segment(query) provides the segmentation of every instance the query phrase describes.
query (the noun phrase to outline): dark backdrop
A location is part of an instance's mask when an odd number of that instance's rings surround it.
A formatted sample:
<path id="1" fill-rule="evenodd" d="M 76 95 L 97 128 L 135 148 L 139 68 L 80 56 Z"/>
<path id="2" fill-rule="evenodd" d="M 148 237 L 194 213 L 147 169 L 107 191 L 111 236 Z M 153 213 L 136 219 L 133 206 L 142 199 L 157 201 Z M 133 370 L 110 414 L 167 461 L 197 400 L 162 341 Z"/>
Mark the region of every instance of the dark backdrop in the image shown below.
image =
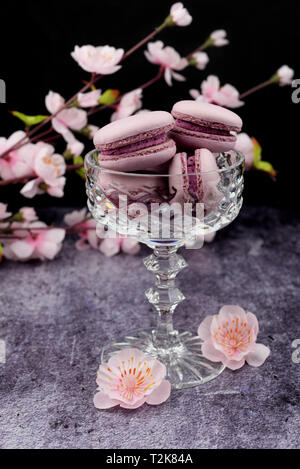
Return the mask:
<path id="1" fill-rule="evenodd" d="M 18 128 L 19 122 L 6 111 L 15 109 L 30 114 L 45 113 L 44 98 L 49 89 L 59 92 L 65 97 L 69 97 L 78 90 L 82 80 L 88 78 L 88 74 L 83 71 L 70 56 L 75 44 L 112 45 L 126 50 L 160 24 L 169 11 L 172 0 L 147 2 L 140 0 L 89 0 L 73 3 L 60 1 L 40 2 L 28 1 L 25 2 L 7 2 L 1 6 L 1 76 L 7 83 L 7 105 L 0 104 L 1 134 L 7 136 Z M 225 47 L 209 49 L 210 62 L 204 71 L 189 69 L 184 72 L 188 79 L 185 83 L 175 82 L 171 89 L 162 81 L 144 91 L 144 107 L 152 110 L 161 109 L 169 110 L 176 100 L 189 98 L 188 89 L 199 87 L 201 81 L 209 74 L 217 74 L 223 83 L 231 83 L 242 92 L 271 76 L 281 65 L 286 64 L 295 69 L 295 76 L 300 78 L 299 61 L 299 12 L 297 2 L 265 1 L 238 2 L 214 0 L 183 0 L 194 19 L 189 27 L 167 28 L 158 38 L 175 47 L 183 56 L 202 43 L 212 30 L 223 28 L 227 30 L 231 45 Z M 279 172 L 277 183 L 272 182 L 266 175 L 255 172 L 246 174 L 245 199 L 247 203 L 291 207 L 298 207 L 299 159 L 298 132 L 300 104 L 293 104 L 291 100 L 292 88 L 274 85 L 245 99 L 247 104 L 238 110 L 244 122 L 244 131 L 256 137 L 263 147 L 263 158 L 272 162 Z M 133 89 L 155 75 L 158 68 L 148 62 L 141 49 L 126 61 L 121 71 L 102 80 L 98 85 L 103 89 L 108 87 L 119 88 L 122 92 Z M 85 203 L 85 194 L 82 182 L 76 174 L 68 176 L 64 201 L 44 195 L 34 198 L 34 204 L 45 205 L 57 204 L 76 205 Z M 0 200 L 18 206 L 31 203 L 17 194 L 20 186 L 0 188 Z M 99 126 L 109 122 L 110 111 L 95 115 L 93 122 Z"/>

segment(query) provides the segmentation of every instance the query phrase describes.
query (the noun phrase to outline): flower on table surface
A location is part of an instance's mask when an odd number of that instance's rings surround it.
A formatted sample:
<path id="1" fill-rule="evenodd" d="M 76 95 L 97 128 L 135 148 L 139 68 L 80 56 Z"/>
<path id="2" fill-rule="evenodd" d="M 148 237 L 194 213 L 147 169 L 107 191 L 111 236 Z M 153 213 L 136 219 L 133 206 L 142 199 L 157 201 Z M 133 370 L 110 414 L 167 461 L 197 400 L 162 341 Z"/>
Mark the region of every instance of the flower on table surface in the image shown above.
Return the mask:
<path id="1" fill-rule="evenodd" d="M 78 93 L 77 98 L 78 105 L 81 107 L 92 107 L 98 105 L 98 100 L 101 94 L 101 90 L 92 90 L 92 91 L 85 93 Z"/>
<path id="2" fill-rule="evenodd" d="M 139 252 L 140 248 L 139 242 L 134 239 L 126 237 L 116 234 L 114 238 L 108 237 L 106 232 L 105 237 L 101 243 L 99 249 L 105 256 L 110 257 L 114 256 L 120 252 L 123 252 L 127 254 L 134 255 Z"/>
<path id="3" fill-rule="evenodd" d="M 189 59 L 189 64 L 196 67 L 197 69 L 201 70 L 205 69 L 206 66 L 209 61 L 209 58 L 207 53 L 205 52 L 199 51 L 201 52 L 195 52 Z"/>
<path id="4" fill-rule="evenodd" d="M 46 224 L 40 221 L 35 221 L 26 226 L 30 228 L 30 231 L 21 229 L 13 231 L 17 239 L 6 241 L 3 252 L 5 257 L 12 260 L 21 261 L 26 261 L 30 259 L 51 260 L 55 257 L 60 250 L 65 236 L 65 230 L 60 228 L 48 228 Z"/>
<path id="5" fill-rule="evenodd" d="M 63 197 L 63 190 L 66 179 L 63 175 L 66 169 L 66 164 L 64 158 L 60 155 L 54 153 L 55 149 L 52 145 L 42 142 L 38 142 L 35 146 L 35 152 L 33 164 L 33 170 L 37 177 L 29 181 L 21 190 L 21 194 L 28 198 L 32 198 L 37 194 L 41 194 L 46 192 L 55 197 Z"/>
<path id="6" fill-rule="evenodd" d="M 209 38 L 212 42 L 212 45 L 218 47 L 220 47 L 229 44 L 229 42 L 227 38 L 227 33 L 225 30 L 221 29 L 220 30 L 216 30 L 211 33 L 209 37 Z"/>
<path id="7" fill-rule="evenodd" d="M 271 78 L 271 81 L 278 83 L 279 83 L 280 86 L 283 86 L 292 84 L 292 82 L 294 74 L 294 70 L 288 66 L 283 64 Z"/>
<path id="8" fill-rule="evenodd" d="M 257 318 L 253 313 L 247 312 L 239 306 L 235 305 L 226 305 L 222 307 L 217 315 L 208 316 L 203 320 L 198 329 L 198 334 L 204 342 L 202 345 L 202 353 L 208 359 L 214 362 L 221 362 L 227 367 L 233 370 L 241 368 L 246 362 L 252 366 L 257 367 L 263 364 L 270 353 L 270 349 L 266 346 L 262 344 L 257 344 L 256 341 L 259 329 Z"/>
<path id="9" fill-rule="evenodd" d="M 187 58 L 182 58 L 176 50 L 172 47 L 166 46 L 165 48 L 162 41 L 157 41 L 148 43 L 148 49 L 145 53 L 146 58 L 152 63 L 160 65 L 164 70 L 164 76 L 166 81 L 169 86 L 172 86 L 172 78 L 179 81 L 185 81 L 185 77 L 175 71 L 181 70 L 185 68 L 188 64 Z"/>
<path id="10" fill-rule="evenodd" d="M 188 11 L 181 2 L 175 2 L 177 3 L 173 4 L 170 10 L 170 14 L 171 20 L 174 25 L 181 26 L 188 26 L 192 21 L 192 17 L 189 13 Z"/>
<path id="11" fill-rule="evenodd" d="M 74 107 L 63 109 L 59 111 L 65 104 L 65 101 L 63 97 L 57 93 L 50 90 L 45 99 L 45 104 L 48 111 L 52 114 L 56 114 L 56 116 L 52 118 L 52 126 L 58 133 L 62 135 L 66 142 L 70 142 L 74 140 L 73 134 L 71 130 L 79 131 L 86 126 L 88 122 L 87 117 L 87 112 L 81 109 Z"/>
<path id="12" fill-rule="evenodd" d="M 243 106 L 245 103 L 239 100 L 239 94 L 238 90 L 231 85 L 227 84 L 220 86 L 220 82 L 218 77 L 213 75 L 209 75 L 201 84 L 201 93 L 195 89 L 190 89 L 190 94 L 194 99 L 198 101 L 212 103 L 217 104 L 221 106 L 232 108 L 237 108 Z"/>
<path id="13" fill-rule="evenodd" d="M 119 70 L 121 66 L 117 64 L 120 62 L 123 56 L 124 52 L 122 48 L 117 49 L 108 45 L 95 47 L 91 45 L 85 45 L 80 47 L 76 45 L 71 55 L 75 61 L 79 64 L 81 68 L 88 72 L 105 75 L 108 74 L 112 74 Z"/>
<path id="14" fill-rule="evenodd" d="M 152 405 L 158 405 L 164 402 L 169 398 L 171 390 L 171 386 L 169 381 L 165 379 L 166 373 L 166 366 L 154 358 L 146 355 L 141 351 L 135 348 L 122 350 L 111 357 L 108 362 L 100 365 L 97 375 L 98 392 L 94 395 L 94 404 L 97 409 L 107 409 L 119 405 L 123 408 L 130 409 L 135 409 L 146 403 Z"/>
<path id="15" fill-rule="evenodd" d="M 15 178 L 23 177 L 30 175 L 32 172 L 32 163 L 35 145 L 31 143 L 27 143 L 18 149 L 13 150 L 8 153 L 5 157 L 0 158 L 0 177 L 5 180 Z M 20 141 L 26 136 L 25 132 L 21 131 L 15 131 L 7 140 L 4 136 L 0 138 L 0 156 L 10 148 L 15 145 Z"/>
<path id="16" fill-rule="evenodd" d="M 81 251 L 89 249 L 91 247 L 98 250 L 100 245 L 101 240 L 99 238 L 96 233 L 96 221 L 88 217 L 87 208 L 82 208 L 84 209 L 74 211 L 65 215 L 64 217 L 64 221 L 68 226 L 72 226 L 76 229 L 76 228 L 80 229 L 77 232 L 79 239 L 75 244 L 77 250 Z"/>
<path id="17" fill-rule="evenodd" d="M 111 117 L 111 121 L 113 121 L 127 117 L 131 115 L 142 107 L 142 95 L 143 91 L 140 88 L 125 94 L 117 105 L 116 113 L 115 111 Z"/>

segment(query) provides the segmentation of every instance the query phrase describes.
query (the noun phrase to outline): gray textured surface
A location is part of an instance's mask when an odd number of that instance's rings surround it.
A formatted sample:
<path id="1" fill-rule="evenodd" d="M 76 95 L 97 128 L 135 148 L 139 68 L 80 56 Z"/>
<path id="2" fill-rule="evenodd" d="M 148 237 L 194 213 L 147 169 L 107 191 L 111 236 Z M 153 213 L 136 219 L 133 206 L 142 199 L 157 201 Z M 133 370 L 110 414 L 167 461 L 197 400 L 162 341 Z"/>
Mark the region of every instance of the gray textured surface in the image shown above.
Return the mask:
<path id="1" fill-rule="evenodd" d="M 271 347 L 272 354 L 263 367 L 257 369 L 247 366 L 235 372 L 227 370 L 215 380 L 197 388 L 173 392 L 169 401 L 158 407 L 143 406 L 135 411 L 121 410 L 98 411 L 93 407 L 92 397 L 96 388 L 95 379 L 101 346 L 114 336 L 132 329 L 154 325 L 155 318 L 143 294 L 153 280 L 142 264 L 142 257 L 148 252 L 146 248 L 136 257 L 123 255 L 109 259 L 93 251 L 75 253 L 72 241 L 67 242 L 57 259 L 48 263 L 17 264 L 7 261 L 0 266 L 0 339 L 5 340 L 7 352 L 6 364 L 0 364 L 0 448 L 299 448 L 299 378 L 300 364 L 293 363 L 291 342 L 300 336 L 299 318 L 300 254 L 300 215 L 268 209 L 245 208 L 236 222 L 219 234 L 215 242 L 198 251 L 186 251 L 182 253 L 191 265 L 178 276 L 178 283 L 188 299 L 178 307 L 175 319 L 176 325 L 194 330 L 206 314 L 216 314 L 223 304 L 236 303 L 255 313 L 260 321 L 259 341 Z"/>

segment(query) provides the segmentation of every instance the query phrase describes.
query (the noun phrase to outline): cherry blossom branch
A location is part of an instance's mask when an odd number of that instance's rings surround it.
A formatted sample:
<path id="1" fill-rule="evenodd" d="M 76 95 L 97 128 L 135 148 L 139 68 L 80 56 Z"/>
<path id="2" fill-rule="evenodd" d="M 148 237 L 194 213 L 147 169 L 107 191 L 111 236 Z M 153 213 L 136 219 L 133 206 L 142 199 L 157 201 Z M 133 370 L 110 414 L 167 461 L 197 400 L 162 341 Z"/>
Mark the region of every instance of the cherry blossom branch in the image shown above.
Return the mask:
<path id="1" fill-rule="evenodd" d="M 0 155 L 0 158 L 5 156 L 9 154 L 13 150 L 18 149 L 25 145 L 27 139 L 31 137 L 53 119 L 60 112 L 74 102 L 77 97 L 79 93 L 85 93 L 88 89 L 102 78 L 101 74 L 97 75 L 93 73 L 89 82 L 84 85 L 84 86 L 59 108 L 56 112 L 49 116 L 43 121 L 31 130 L 26 133 L 26 135 L 15 144 Z M 146 43 L 155 36 L 168 25 L 164 23 L 158 27 L 151 33 L 125 53 L 120 61 L 123 61 Z"/>
<path id="2" fill-rule="evenodd" d="M 240 95 L 240 99 L 244 98 L 249 95 L 254 93 L 255 92 L 260 90 L 274 83 L 275 82 L 269 79 L 262 83 L 252 88 L 245 92 Z"/>
<path id="3" fill-rule="evenodd" d="M 4 180 L 0 180 L 0 187 L 3 186 L 10 185 L 8 184 L 22 183 L 26 183 L 30 180 L 35 178 L 38 176 L 35 174 L 31 174 L 31 175 L 13 178 Z M 84 166 L 82 165 L 84 164 L 73 164 L 71 165 L 67 165 L 66 168 L 66 172 L 67 172 L 79 169 Z"/>

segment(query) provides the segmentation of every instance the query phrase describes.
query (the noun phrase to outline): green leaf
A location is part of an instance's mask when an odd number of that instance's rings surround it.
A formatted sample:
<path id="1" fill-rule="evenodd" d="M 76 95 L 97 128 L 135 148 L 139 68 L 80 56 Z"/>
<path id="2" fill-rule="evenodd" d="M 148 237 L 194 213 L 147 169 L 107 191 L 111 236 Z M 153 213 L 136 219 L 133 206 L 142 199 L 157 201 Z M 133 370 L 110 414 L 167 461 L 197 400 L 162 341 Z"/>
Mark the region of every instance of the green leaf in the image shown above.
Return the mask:
<path id="1" fill-rule="evenodd" d="M 81 178 L 85 180 L 85 174 L 84 167 L 82 167 L 80 168 L 75 170 L 75 171 Z M 73 157 L 73 164 L 83 164 L 84 162 L 82 156 L 75 156 L 77 157 Z"/>
<path id="2" fill-rule="evenodd" d="M 0 263 L 2 261 L 3 255 L 3 247 L 1 243 L 0 244 Z"/>
<path id="3" fill-rule="evenodd" d="M 120 91 L 115 89 L 108 89 L 99 97 L 98 102 L 100 104 L 109 105 L 113 103 L 119 95 L 120 93 Z"/>
<path id="4" fill-rule="evenodd" d="M 26 115 L 20 112 L 16 111 L 11 111 L 12 116 L 13 115 L 25 123 L 25 125 L 29 127 L 40 123 L 47 119 L 50 116 L 40 115 L 32 116 Z"/>

